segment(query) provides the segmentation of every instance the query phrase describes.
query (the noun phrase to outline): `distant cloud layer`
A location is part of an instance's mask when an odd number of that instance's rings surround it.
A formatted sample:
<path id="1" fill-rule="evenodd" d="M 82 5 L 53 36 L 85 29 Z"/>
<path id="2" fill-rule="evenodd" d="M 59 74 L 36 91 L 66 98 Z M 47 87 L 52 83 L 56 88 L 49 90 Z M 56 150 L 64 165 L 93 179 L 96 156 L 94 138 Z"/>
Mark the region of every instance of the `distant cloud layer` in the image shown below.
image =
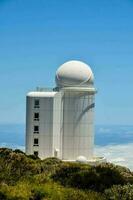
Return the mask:
<path id="1" fill-rule="evenodd" d="M 102 156 L 106 157 L 106 158 L 108 162 L 112 162 L 112 163 L 125 166 L 131 169 L 132 171 L 133 169 L 133 143 L 130 143 L 126 144 L 115 144 L 117 145 L 112 144 L 104 146 L 95 146 L 95 155 Z"/>
<path id="2" fill-rule="evenodd" d="M 122 125 L 97 125 L 95 128 L 95 155 L 99 156 L 103 156 L 106 157 L 107 161 L 116 164 L 128 167 L 129 168 L 133 171 L 133 125 Z M 15 149 L 20 149 L 25 152 L 25 145 L 24 147 L 25 136 L 24 131 L 25 133 L 25 125 L 23 124 L 18 125 L 14 124 L 0 124 L 0 147 L 5 147 Z"/>
<path id="3" fill-rule="evenodd" d="M 7 148 L 16 149 L 20 149 L 21 151 L 25 151 L 25 146 L 23 146 L 11 143 L 0 143 L 0 148 L 4 147 Z"/>
<path id="4" fill-rule="evenodd" d="M 106 157 L 107 161 L 115 164 L 124 166 L 130 168 L 132 171 L 133 169 L 133 143 L 128 143 L 126 144 L 112 144 L 103 146 L 97 145 L 95 147 L 95 151 L 94 151 L 96 156 L 102 156 Z M 25 147 L 24 146 L 20 146 L 16 144 L 8 143 L 0 143 L 0 147 L 5 147 L 15 149 L 19 149 L 23 151 L 25 151 Z"/>

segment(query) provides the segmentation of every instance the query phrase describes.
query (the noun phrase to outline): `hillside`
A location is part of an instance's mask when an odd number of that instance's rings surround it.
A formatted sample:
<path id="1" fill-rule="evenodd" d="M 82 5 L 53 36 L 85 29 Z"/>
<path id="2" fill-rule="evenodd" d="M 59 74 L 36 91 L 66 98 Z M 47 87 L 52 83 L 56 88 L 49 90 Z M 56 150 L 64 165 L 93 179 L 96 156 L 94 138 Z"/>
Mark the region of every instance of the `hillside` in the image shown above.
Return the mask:
<path id="1" fill-rule="evenodd" d="M 55 158 L 48 158 L 44 160 L 39 159 L 34 156 L 28 156 L 19 150 L 14 151 L 10 149 L 5 148 L 1 148 L 0 151 L 0 200 L 110 200 L 114 199 L 119 200 L 133 200 L 133 173 L 129 169 L 120 166 L 116 166 L 112 164 L 106 163 L 96 166 L 90 166 L 86 164 L 72 163 L 63 162 Z"/>

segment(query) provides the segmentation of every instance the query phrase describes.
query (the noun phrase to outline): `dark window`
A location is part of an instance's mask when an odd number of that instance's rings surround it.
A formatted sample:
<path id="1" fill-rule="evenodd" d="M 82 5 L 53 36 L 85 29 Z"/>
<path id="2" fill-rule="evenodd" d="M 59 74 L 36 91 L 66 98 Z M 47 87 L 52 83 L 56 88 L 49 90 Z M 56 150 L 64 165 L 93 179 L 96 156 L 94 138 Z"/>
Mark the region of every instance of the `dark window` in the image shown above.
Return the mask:
<path id="1" fill-rule="evenodd" d="M 40 106 L 40 104 L 39 99 L 35 99 L 34 104 L 34 108 L 39 108 Z"/>
<path id="2" fill-rule="evenodd" d="M 39 113 L 34 113 L 34 119 L 35 121 L 39 121 Z"/>
<path id="3" fill-rule="evenodd" d="M 37 158 L 38 156 L 38 151 L 34 151 L 34 154 Z"/>
<path id="4" fill-rule="evenodd" d="M 34 138 L 34 146 L 38 146 L 38 138 Z"/>
<path id="5" fill-rule="evenodd" d="M 39 133 L 39 126 L 34 126 L 34 133 Z"/>

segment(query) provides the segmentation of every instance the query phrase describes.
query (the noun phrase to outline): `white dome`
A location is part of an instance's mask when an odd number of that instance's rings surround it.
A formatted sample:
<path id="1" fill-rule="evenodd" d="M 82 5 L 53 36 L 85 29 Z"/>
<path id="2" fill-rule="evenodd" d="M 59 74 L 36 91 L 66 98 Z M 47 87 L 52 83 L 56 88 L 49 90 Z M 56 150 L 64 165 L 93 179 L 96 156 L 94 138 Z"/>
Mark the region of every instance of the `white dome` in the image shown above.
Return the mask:
<path id="1" fill-rule="evenodd" d="M 56 73 L 56 83 L 58 87 L 62 87 L 69 86 L 67 87 L 74 86 L 88 86 L 93 83 L 93 79 L 94 79 L 92 71 L 90 67 L 86 64 L 80 61 L 73 60 L 65 63 L 59 67 Z"/>
<path id="2" fill-rule="evenodd" d="M 82 156 L 78 156 L 76 160 L 77 162 L 86 163 L 87 161 L 86 157 Z"/>

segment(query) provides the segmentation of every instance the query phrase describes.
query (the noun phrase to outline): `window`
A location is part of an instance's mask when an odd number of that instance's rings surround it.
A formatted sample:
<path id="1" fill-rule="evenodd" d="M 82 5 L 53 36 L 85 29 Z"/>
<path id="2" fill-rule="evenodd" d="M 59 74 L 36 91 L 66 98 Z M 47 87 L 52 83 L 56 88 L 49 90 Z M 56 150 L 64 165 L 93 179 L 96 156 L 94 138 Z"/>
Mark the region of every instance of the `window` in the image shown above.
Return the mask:
<path id="1" fill-rule="evenodd" d="M 38 151 L 34 151 L 34 154 L 37 158 L 38 156 Z"/>
<path id="2" fill-rule="evenodd" d="M 39 126 L 34 126 L 34 133 L 39 133 Z"/>
<path id="3" fill-rule="evenodd" d="M 34 119 L 35 121 L 39 121 L 39 113 L 34 113 Z"/>
<path id="4" fill-rule="evenodd" d="M 39 138 L 34 138 L 34 146 L 39 146 L 38 142 L 39 144 L 38 139 Z"/>
<path id="5" fill-rule="evenodd" d="M 34 108 L 39 108 L 40 106 L 40 104 L 39 99 L 35 99 L 34 104 Z"/>

